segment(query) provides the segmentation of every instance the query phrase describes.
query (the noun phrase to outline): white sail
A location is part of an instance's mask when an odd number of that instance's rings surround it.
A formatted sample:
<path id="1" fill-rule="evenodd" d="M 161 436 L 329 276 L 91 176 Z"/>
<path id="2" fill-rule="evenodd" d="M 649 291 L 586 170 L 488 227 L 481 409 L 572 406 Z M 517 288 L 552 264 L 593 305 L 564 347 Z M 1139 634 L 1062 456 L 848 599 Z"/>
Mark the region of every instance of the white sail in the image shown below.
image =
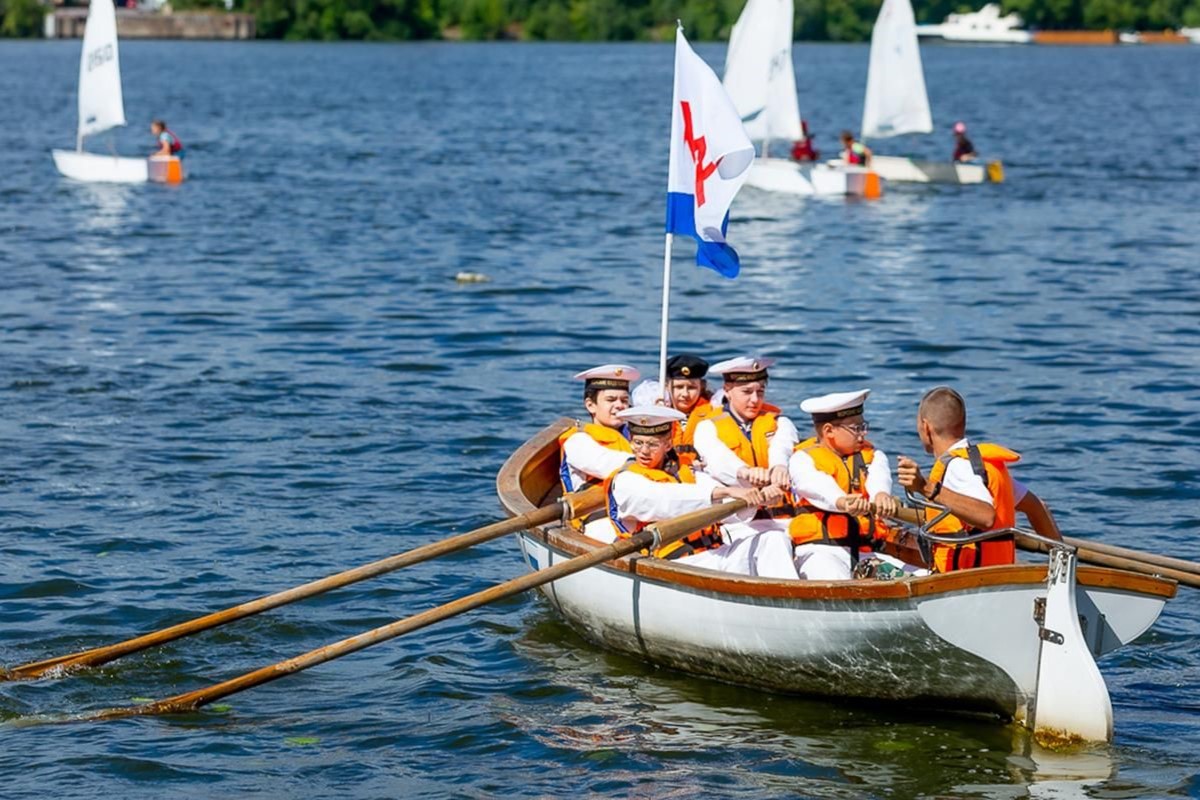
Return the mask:
<path id="1" fill-rule="evenodd" d="M 777 138 L 792 141 L 802 137 L 792 57 L 793 0 L 749 0 L 732 31 L 728 49 L 723 84 L 743 121 L 746 132 L 751 139 L 766 140 Z"/>
<path id="2" fill-rule="evenodd" d="M 126 124 L 121 86 L 115 9 L 112 0 L 91 0 L 83 41 L 78 92 L 79 125 L 78 130 L 79 142 L 84 137 Z"/>
<path id="3" fill-rule="evenodd" d="M 908 133 L 930 133 L 933 128 L 918 45 L 914 15 L 910 0 L 884 0 L 872 34 L 868 78 L 862 125 L 862 137 L 879 138 Z"/>

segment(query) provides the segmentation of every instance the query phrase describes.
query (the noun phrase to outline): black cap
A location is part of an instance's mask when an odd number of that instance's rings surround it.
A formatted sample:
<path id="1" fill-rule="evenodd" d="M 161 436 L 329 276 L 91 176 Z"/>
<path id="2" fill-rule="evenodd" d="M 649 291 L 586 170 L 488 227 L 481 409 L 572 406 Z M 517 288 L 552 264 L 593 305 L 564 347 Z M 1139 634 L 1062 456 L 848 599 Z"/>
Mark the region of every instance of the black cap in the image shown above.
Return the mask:
<path id="1" fill-rule="evenodd" d="M 709 366 L 708 362 L 696 356 L 688 354 L 680 354 L 670 358 L 667 362 L 667 378 L 701 379 L 706 376 Z"/>

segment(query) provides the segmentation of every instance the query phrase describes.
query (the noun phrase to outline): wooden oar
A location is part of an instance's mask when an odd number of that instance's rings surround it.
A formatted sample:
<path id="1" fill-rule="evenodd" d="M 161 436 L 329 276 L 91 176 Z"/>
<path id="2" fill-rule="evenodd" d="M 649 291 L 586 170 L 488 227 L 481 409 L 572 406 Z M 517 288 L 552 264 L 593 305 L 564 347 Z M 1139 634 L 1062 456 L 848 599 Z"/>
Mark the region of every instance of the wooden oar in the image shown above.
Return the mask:
<path id="1" fill-rule="evenodd" d="M 457 551 L 506 535 L 553 522 L 564 517 L 574 518 L 591 512 L 604 503 L 602 487 L 595 486 L 583 491 L 567 495 L 559 501 L 534 511 L 426 545 L 346 571 L 134 638 L 113 644 L 22 665 L 6 670 L 0 669 L 0 680 L 14 681 L 41 677 L 51 672 L 56 676 L 109 662 L 123 656 L 238 620 L 256 614 Z"/>
<path id="2" fill-rule="evenodd" d="M 1063 536 L 1063 543 L 1076 548 L 1077 556 L 1081 562 L 1122 569 L 1143 574 L 1156 575 L 1172 579 L 1183 585 L 1200 588 L 1200 564 L 1176 558 L 1149 553 L 1093 541 Z M 1048 552 L 1050 545 L 1027 536 L 1019 535 L 1015 538 L 1018 546 L 1025 550 L 1035 552 Z M 894 518 L 912 524 L 921 524 L 923 519 L 918 509 L 900 508 Z"/>
<path id="3" fill-rule="evenodd" d="M 1168 559 L 1163 557 L 1129 551 L 1136 554 L 1138 558 L 1124 557 L 1111 554 L 1108 549 L 1125 550 L 1111 545 L 1103 545 L 1103 550 L 1095 548 L 1097 544 L 1064 536 L 1064 543 L 1074 546 L 1079 560 L 1087 563 L 1172 579 L 1180 584 L 1200 589 L 1200 573 L 1169 568 L 1145 559 L 1152 556 L 1155 560 Z M 1048 552 L 1051 545 L 1019 534 L 1016 541 L 1022 549 L 1038 552 Z"/>
<path id="4" fill-rule="evenodd" d="M 715 523 L 746 507 L 744 499 L 718 504 L 659 523 L 627 539 L 621 539 L 588 553 L 392 623 L 316 649 L 297 657 L 262 668 L 214 685 L 143 705 L 104 710 L 74 721 L 102 720 L 142 715 L 190 712 L 219 699 L 309 668 L 422 628 L 495 601 L 500 600 L 646 548 L 655 549 Z"/>

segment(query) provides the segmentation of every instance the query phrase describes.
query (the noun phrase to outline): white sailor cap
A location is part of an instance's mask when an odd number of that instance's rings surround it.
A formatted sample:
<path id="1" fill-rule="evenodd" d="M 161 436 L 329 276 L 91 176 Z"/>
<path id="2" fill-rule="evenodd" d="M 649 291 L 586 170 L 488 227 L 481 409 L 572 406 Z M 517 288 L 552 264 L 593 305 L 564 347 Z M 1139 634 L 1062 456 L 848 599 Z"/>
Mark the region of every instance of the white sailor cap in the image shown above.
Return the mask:
<path id="1" fill-rule="evenodd" d="M 804 400 L 800 405 L 802 411 L 812 415 L 814 422 L 821 423 L 857 416 L 863 414 L 865 401 L 870 392 L 869 388 L 857 391 L 832 393 Z"/>
<path id="2" fill-rule="evenodd" d="M 643 381 L 631 390 L 631 406 L 644 406 L 665 405 L 665 398 L 662 386 L 656 379 L 649 379 Z"/>
<path id="3" fill-rule="evenodd" d="M 686 415 L 677 410 L 661 406 L 643 405 L 629 408 L 618 412 L 617 416 L 628 424 L 631 435 L 658 435 L 670 433 L 675 422 L 681 422 L 687 419 Z"/>
<path id="4" fill-rule="evenodd" d="M 636 369 L 627 365 L 615 364 L 609 364 L 590 369 L 576 374 L 573 379 L 585 381 L 585 390 L 594 388 L 628 390 L 631 382 L 640 378 L 640 372 Z"/>
<path id="5" fill-rule="evenodd" d="M 751 356 L 742 356 L 723 361 L 713 365 L 709 368 L 709 372 L 723 375 L 725 382 L 730 383 L 745 383 L 766 380 L 768 376 L 767 369 L 777 361 L 773 358 Z"/>

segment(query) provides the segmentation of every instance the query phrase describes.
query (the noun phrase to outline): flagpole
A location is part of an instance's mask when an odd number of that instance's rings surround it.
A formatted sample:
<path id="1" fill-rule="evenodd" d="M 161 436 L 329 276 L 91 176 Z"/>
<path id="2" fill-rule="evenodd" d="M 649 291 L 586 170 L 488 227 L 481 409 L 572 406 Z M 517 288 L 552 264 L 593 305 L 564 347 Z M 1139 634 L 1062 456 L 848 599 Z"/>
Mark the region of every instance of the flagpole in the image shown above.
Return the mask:
<path id="1" fill-rule="evenodd" d="M 664 400 L 669 403 L 670 394 L 667 388 L 666 377 L 667 348 L 668 334 L 671 262 L 673 234 L 669 231 L 665 236 L 663 275 L 662 315 L 661 320 L 659 373 L 659 381 Z"/>

